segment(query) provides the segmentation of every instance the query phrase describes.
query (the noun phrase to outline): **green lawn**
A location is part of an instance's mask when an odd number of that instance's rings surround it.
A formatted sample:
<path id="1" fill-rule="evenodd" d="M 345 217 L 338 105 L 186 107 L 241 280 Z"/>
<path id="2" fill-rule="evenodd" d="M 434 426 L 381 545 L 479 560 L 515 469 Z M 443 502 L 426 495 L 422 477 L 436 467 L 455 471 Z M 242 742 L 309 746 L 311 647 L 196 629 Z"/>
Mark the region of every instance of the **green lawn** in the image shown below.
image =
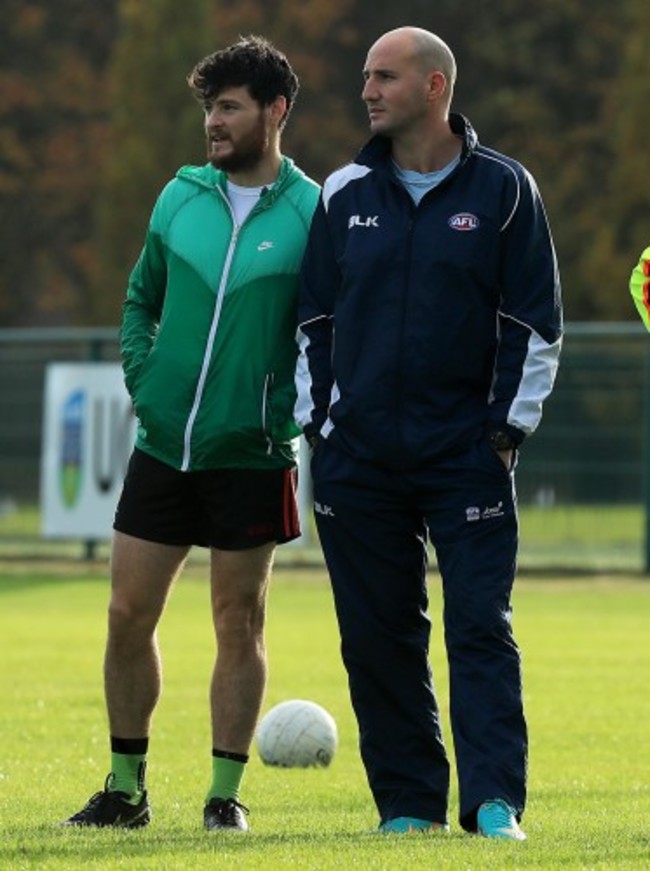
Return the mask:
<path id="1" fill-rule="evenodd" d="M 642 570 L 644 563 L 644 512 L 641 504 L 594 504 L 541 506 L 526 504 L 520 506 L 521 545 L 520 552 L 520 565 L 525 570 L 603 571 L 618 571 L 633 572 Z M 42 559 L 81 558 L 87 553 L 86 545 L 79 541 L 44 540 L 40 536 L 40 513 L 36 506 L 21 506 L 16 510 L 0 515 L 0 556 L 17 558 L 37 556 Z M 278 560 L 284 565 L 299 562 L 322 563 L 316 535 L 312 527 L 312 543 L 309 547 L 295 546 L 282 548 Z M 106 559 L 109 551 L 109 542 L 96 542 L 93 553 L 95 558 Z M 205 552 L 197 550 L 193 558 L 195 562 L 206 562 Z"/>
<path id="2" fill-rule="evenodd" d="M 165 690 L 153 725 L 148 784 L 155 815 L 150 828 L 140 831 L 69 831 L 56 822 L 77 810 L 102 783 L 107 772 L 108 752 L 101 682 L 107 581 L 76 562 L 39 570 L 25 563 L 0 562 L 0 685 L 3 694 L 0 709 L 0 868 L 197 869 L 218 867 L 328 869 L 357 867 L 361 869 L 647 868 L 650 863 L 649 643 L 650 582 L 637 579 L 520 580 L 515 595 L 515 626 L 524 656 L 526 704 L 531 736 L 530 799 L 523 825 L 530 839 L 524 844 L 492 842 L 463 834 L 458 825 L 456 792 L 452 797 L 451 836 L 380 836 L 368 834 L 378 824 L 357 751 L 356 731 L 338 652 L 338 639 L 330 593 L 322 570 L 278 570 L 272 589 L 267 632 L 271 671 L 265 709 L 287 698 L 309 698 L 325 706 L 337 720 L 341 744 L 329 770 L 285 770 L 265 768 L 254 749 L 242 797 L 251 808 L 251 836 L 205 834 L 200 812 L 210 773 L 210 743 L 206 693 L 213 652 L 206 585 L 201 565 L 189 570 L 176 588 L 160 630 L 165 663 Z M 440 637 L 440 593 L 436 576 L 432 574 L 433 666 L 444 712 L 447 708 L 446 673 Z"/>

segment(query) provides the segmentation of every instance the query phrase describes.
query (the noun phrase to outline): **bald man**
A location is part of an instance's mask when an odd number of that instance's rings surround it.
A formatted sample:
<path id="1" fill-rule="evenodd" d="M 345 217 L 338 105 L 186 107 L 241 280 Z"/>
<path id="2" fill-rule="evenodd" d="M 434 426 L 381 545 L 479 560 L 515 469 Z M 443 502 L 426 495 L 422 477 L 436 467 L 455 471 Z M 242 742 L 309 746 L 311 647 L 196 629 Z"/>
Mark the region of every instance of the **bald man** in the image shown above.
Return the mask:
<path id="1" fill-rule="evenodd" d="M 519 449 L 536 428 L 555 379 L 561 345 L 562 319 L 559 278 L 553 243 L 536 183 L 520 163 L 481 145 L 467 118 L 450 111 L 457 68 L 451 49 L 435 34 L 410 26 L 387 32 L 370 47 L 363 70 L 363 91 L 372 137 L 353 161 L 327 178 L 312 224 L 302 270 L 299 312 L 296 419 L 312 446 L 315 517 L 332 584 L 352 702 L 359 724 L 361 752 L 383 832 L 447 831 L 450 769 L 428 657 L 430 630 L 427 583 L 427 538 L 435 549 L 444 595 L 444 633 L 450 676 L 450 714 L 459 783 L 461 827 L 488 837 L 524 840 L 519 824 L 526 803 L 527 731 L 523 710 L 520 655 L 511 626 L 511 600 L 518 546 L 515 471 Z"/>

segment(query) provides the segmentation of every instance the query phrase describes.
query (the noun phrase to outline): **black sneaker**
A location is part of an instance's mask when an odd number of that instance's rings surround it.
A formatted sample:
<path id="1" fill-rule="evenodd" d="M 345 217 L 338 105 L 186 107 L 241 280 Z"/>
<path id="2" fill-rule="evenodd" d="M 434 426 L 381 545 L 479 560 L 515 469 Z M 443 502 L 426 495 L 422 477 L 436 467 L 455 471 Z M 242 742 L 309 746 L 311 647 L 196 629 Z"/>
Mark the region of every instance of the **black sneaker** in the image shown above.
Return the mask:
<path id="1" fill-rule="evenodd" d="M 140 800 L 137 804 L 131 804 L 128 794 L 117 791 L 109 791 L 107 787 L 110 779 L 110 774 L 106 782 L 104 790 L 93 795 L 83 809 L 63 822 L 63 825 L 78 826 L 136 828 L 145 827 L 150 821 L 151 813 L 146 791 L 144 791 Z"/>
<path id="2" fill-rule="evenodd" d="M 223 830 L 232 830 L 246 832 L 249 827 L 244 815 L 249 813 L 249 809 L 232 798 L 225 799 L 217 798 L 212 798 L 204 808 L 204 826 L 208 831 Z"/>

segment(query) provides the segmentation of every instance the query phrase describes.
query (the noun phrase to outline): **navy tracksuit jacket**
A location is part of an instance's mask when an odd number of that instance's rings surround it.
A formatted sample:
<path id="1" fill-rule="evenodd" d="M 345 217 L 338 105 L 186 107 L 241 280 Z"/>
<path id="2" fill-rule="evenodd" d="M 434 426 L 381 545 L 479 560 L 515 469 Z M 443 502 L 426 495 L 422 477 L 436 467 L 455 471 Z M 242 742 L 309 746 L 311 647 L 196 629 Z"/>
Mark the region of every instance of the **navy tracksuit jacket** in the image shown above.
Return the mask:
<path id="1" fill-rule="evenodd" d="M 428 661 L 429 631 L 425 544 L 427 533 L 435 547 L 443 586 L 445 639 L 450 672 L 451 722 L 459 775 L 461 824 L 472 830 L 478 805 L 489 798 L 504 798 L 521 814 L 525 805 L 527 738 L 522 706 L 519 652 L 512 636 L 510 598 L 517 552 L 517 524 L 513 475 L 485 439 L 492 429 L 508 433 L 517 445 L 538 426 L 543 402 L 553 386 L 560 351 L 562 323 L 558 268 L 543 206 L 533 178 L 518 162 L 481 146 L 468 121 L 452 114 L 449 124 L 462 141 L 460 165 L 416 206 L 394 175 L 388 140 L 373 137 L 354 161 L 329 176 L 314 217 L 303 265 L 299 312 L 296 420 L 316 447 L 312 463 L 316 519 L 332 582 L 353 706 L 359 722 L 362 755 L 382 821 L 402 815 L 444 821 L 447 814 L 449 770 Z"/>

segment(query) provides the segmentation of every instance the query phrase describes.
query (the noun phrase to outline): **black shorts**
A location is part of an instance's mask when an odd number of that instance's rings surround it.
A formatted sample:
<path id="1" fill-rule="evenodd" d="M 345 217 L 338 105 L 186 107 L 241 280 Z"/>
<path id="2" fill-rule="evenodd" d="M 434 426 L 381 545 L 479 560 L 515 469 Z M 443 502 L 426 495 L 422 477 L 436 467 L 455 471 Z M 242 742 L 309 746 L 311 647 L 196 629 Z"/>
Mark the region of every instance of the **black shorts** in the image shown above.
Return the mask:
<path id="1" fill-rule="evenodd" d="M 256 470 L 252 469 L 224 469 L 189 472 L 181 472 L 161 462 L 136 448 L 131 457 L 114 521 L 114 529 L 137 538 L 177 546 L 197 545 L 228 550 L 248 549 L 270 542 L 283 543 L 297 538 L 300 534 L 296 495 L 297 474 L 295 469 Z"/>

